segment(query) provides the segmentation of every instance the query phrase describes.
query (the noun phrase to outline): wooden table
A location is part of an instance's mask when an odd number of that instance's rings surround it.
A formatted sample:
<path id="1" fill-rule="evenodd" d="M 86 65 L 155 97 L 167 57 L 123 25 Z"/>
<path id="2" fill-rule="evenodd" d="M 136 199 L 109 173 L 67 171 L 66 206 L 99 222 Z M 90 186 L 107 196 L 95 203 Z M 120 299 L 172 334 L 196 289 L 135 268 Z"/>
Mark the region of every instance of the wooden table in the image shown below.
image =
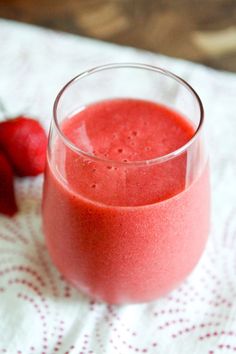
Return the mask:
<path id="1" fill-rule="evenodd" d="M 0 0 L 0 17 L 22 21 L 59 30 L 66 31 L 117 43 L 146 49 L 156 52 L 200 62 L 213 67 L 236 72 L 236 0 L 109 0 Z"/>

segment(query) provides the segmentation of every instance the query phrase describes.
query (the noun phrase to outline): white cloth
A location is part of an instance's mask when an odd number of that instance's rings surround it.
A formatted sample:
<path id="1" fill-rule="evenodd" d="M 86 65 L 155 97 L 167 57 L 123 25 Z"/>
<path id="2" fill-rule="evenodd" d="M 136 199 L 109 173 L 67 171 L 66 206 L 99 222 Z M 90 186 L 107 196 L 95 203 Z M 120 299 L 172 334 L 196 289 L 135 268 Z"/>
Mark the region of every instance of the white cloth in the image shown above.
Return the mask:
<path id="1" fill-rule="evenodd" d="M 161 300 L 147 304 L 123 306 L 108 306 L 102 303 L 94 303 L 71 287 L 64 281 L 49 259 L 41 229 L 41 213 L 40 209 L 42 177 L 17 180 L 17 197 L 20 211 L 12 220 L 0 215 L 0 353 L 21 354 L 49 353 L 118 354 L 145 353 L 192 354 L 236 352 L 236 175 L 236 74 L 220 72 L 193 63 L 166 57 L 135 49 L 118 46 L 67 34 L 59 33 L 8 21 L 0 20 L 0 98 L 11 114 L 26 112 L 39 118 L 48 130 L 51 116 L 52 104 L 58 89 L 72 77 L 85 69 L 101 64 L 112 62 L 141 62 L 163 67 L 171 70 L 187 80 L 200 94 L 205 107 L 208 130 L 212 176 L 212 230 L 206 251 L 195 271 L 179 288 Z"/>

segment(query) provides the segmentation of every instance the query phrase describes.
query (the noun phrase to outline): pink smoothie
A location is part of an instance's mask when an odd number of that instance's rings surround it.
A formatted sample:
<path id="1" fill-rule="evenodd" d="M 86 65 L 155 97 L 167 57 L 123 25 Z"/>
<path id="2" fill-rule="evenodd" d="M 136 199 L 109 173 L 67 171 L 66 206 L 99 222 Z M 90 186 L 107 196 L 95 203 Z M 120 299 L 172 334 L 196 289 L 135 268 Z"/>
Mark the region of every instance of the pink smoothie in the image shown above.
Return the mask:
<path id="1" fill-rule="evenodd" d="M 66 120 L 62 126 L 63 134 L 80 149 L 100 159 L 81 154 L 70 149 L 58 138 L 49 155 L 45 178 L 43 208 L 43 217 L 46 240 L 51 257 L 58 268 L 71 283 L 94 298 L 103 300 L 109 303 L 141 302 L 157 298 L 171 290 L 191 272 L 203 251 L 207 238 L 209 226 L 209 183 L 207 163 L 186 188 L 187 160 L 186 153 L 161 164 L 151 163 L 139 165 L 129 163 L 148 160 L 170 153 L 185 144 L 194 135 L 194 128 L 189 121 L 177 113 L 163 106 L 148 101 L 127 99 L 105 101 L 88 106 Z"/>

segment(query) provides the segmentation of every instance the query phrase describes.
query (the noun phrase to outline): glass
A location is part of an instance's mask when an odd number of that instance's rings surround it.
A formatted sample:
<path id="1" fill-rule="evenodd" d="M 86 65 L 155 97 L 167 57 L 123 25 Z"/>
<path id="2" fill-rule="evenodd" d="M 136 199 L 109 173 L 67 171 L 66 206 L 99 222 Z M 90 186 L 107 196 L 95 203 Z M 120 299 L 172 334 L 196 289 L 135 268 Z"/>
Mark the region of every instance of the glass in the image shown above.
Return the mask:
<path id="1" fill-rule="evenodd" d="M 155 299 L 167 293 L 178 285 L 195 267 L 204 249 L 209 232 L 210 196 L 208 158 L 205 143 L 203 124 L 203 108 L 199 97 L 189 84 L 174 74 L 160 68 L 142 64 L 122 64 L 105 65 L 91 69 L 77 76 L 64 86 L 55 100 L 53 117 L 50 131 L 43 197 L 43 223 L 46 241 L 51 258 L 58 269 L 73 285 L 93 298 L 114 304 L 143 302 Z M 68 138 L 63 130 L 64 125 L 72 119 L 74 115 L 93 103 L 116 98 L 146 100 L 163 105 L 179 113 L 188 120 L 194 130 L 194 134 L 184 145 L 164 155 L 138 161 L 124 161 L 110 160 L 95 153 L 89 148 L 81 149 Z M 115 139 L 116 130 L 110 139 Z"/>

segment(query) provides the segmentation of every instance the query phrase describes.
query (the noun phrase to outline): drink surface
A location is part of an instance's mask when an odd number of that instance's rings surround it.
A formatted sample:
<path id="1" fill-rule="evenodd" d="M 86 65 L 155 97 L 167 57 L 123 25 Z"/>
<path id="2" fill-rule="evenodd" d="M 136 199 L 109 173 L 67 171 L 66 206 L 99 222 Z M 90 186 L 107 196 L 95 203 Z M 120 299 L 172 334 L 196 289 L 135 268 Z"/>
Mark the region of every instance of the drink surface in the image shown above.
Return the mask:
<path id="1" fill-rule="evenodd" d="M 194 133 L 194 129 L 190 122 L 177 113 L 163 106 L 144 100 L 118 99 L 100 102 L 89 106 L 65 122 L 63 126 L 63 132 L 71 142 L 84 151 L 104 159 L 122 162 L 143 161 L 162 156 L 174 151 L 186 143 Z M 55 164 L 65 164 L 66 178 L 69 187 L 80 194 L 92 200 L 106 204 L 124 206 L 149 204 L 166 199 L 184 189 L 186 174 L 186 155 L 159 165 L 155 164 L 150 167 L 136 168 L 120 167 L 111 162 L 106 164 L 95 163 L 91 160 L 78 158 L 74 152 L 66 151 L 66 161 L 60 161 L 62 150 L 59 146 L 58 158 Z M 58 170 L 62 169 L 59 165 Z"/>
<path id="2" fill-rule="evenodd" d="M 194 133 L 194 127 L 190 122 L 179 114 L 163 106 L 147 101 L 128 99 L 118 99 L 93 104 L 66 120 L 62 127 L 64 135 L 81 150 L 108 161 L 100 161 L 71 150 L 61 142 L 57 142 L 52 156 L 48 162 L 45 181 L 43 210 L 45 231 L 48 248 L 54 262 L 62 273 L 77 287 L 94 297 L 111 303 L 136 302 L 151 300 L 166 293 L 186 277 L 196 264 L 203 250 L 207 237 L 209 224 L 209 198 L 208 169 L 206 165 L 196 179 L 186 189 L 187 157 L 186 153 L 176 158 L 160 164 L 129 165 L 128 162 L 150 160 L 172 152 L 188 142 Z"/>
<path id="3" fill-rule="evenodd" d="M 99 102 L 89 106 L 82 110 L 67 121 L 63 128 L 64 134 L 77 146 L 82 150 L 106 159 L 126 162 L 131 161 L 149 160 L 169 153 L 184 145 L 191 138 L 194 133 L 194 128 L 186 119 L 176 112 L 166 107 L 149 101 L 129 99 L 116 99 Z"/>

